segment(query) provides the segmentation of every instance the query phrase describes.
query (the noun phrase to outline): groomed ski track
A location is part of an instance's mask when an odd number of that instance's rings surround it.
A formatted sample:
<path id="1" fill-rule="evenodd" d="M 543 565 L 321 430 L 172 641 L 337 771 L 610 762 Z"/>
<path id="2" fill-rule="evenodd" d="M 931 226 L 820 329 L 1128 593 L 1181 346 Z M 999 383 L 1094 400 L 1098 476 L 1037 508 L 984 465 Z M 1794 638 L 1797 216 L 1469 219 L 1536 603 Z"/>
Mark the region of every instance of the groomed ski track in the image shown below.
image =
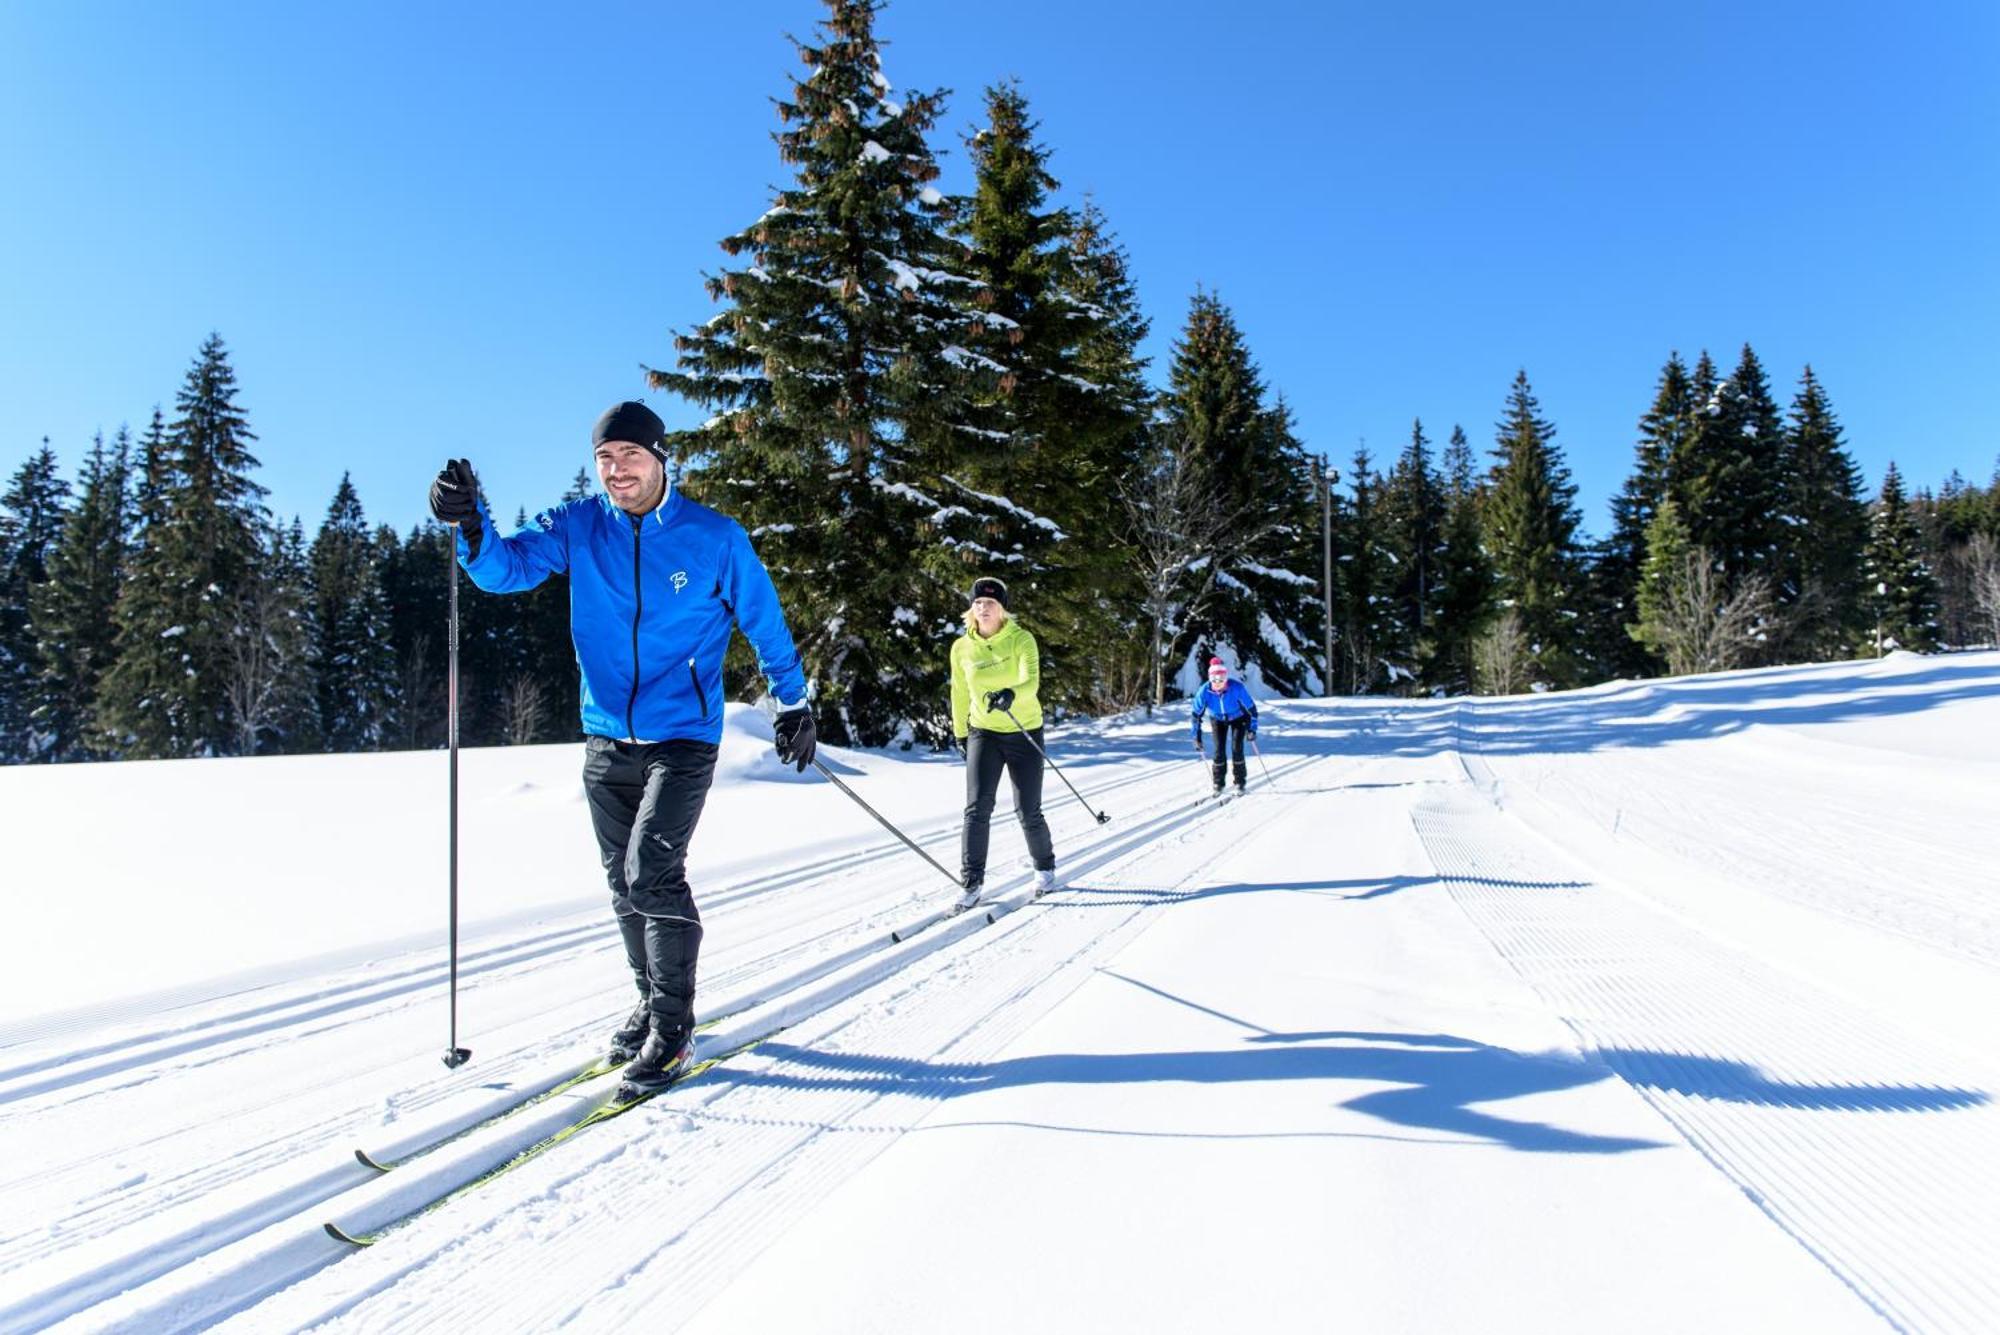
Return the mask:
<path id="1" fill-rule="evenodd" d="M 1873 758 L 1739 716 L 1834 688 L 1831 669 L 1584 691 L 1568 701 L 1279 703 L 1248 800 L 1213 806 L 1186 761 L 1082 787 L 1115 818 L 1100 830 L 1073 800 L 1048 803 L 1068 885 L 1039 903 L 1010 870 L 980 912 L 889 941 L 949 887 L 889 841 L 707 888 L 703 1002 L 717 1045 L 763 1040 L 734 1060 L 358 1251 L 318 1232 L 323 1220 L 486 1167 L 525 1131 L 458 1134 L 385 1176 L 354 1163 L 352 1149 L 457 1132 L 589 1056 L 607 1025 L 619 955 L 596 913 L 484 944 L 461 970 L 467 1010 L 482 1017 L 471 1081 L 409 1043 L 439 1004 L 436 962 L 418 957 L 190 1009 L 183 1021 L 84 1025 L 0 1049 L 0 1192 L 69 1208 L 0 1225 L 0 1329 L 235 1330 L 853 1329 L 1060 1329 L 1110 1284 L 1134 1328 L 1298 1328 L 1338 1307 L 1341 1328 L 1988 1330 L 2000 1324 L 2000 1063 L 1962 1007 L 1990 997 L 2000 905 L 1967 891 L 1999 848 L 1976 817 L 2000 790 L 1992 767 L 1946 765 L 1914 811 L 1888 820 L 1839 783 L 1824 832 L 1793 798 L 1812 780 L 1862 775 Z M 2000 686 L 2000 656 L 1979 654 L 1936 667 L 1839 665 L 1866 699 Z M 1879 999 L 1856 961 L 1805 948 L 1843 941 L 1921 954 L 1935 992 Z M 1154 1275 L 1107 1275 L 1091 1256 L 1115 1230 L 1148 1228 Z M 1113 1206 L 1087 1186 L 1129 1159 L 1160 1196 Z M 1636 734 L 1635 716 L 1687 736 L 1703 710 L 1738 719 L 1685 751 Z M 1298 1238 L 1265 1232 L 1255 1217 L 1296 1190 L 1316 1201 Z M 1119 1108 L 1121 1090 L 1185 1087 L 1184 1109 Z M 932 819 L 917 830 L 934 855 L 950 854 L 955 824 Z M 1718 912 L 1691 885 L 1743 896 L 1744 913 Z M 1410 1281 L 1432 1265 L 1458 1277 L 1432 1291 Z M 1776 787 L 1767 811 L 1743 808 L 1756 783 Z M 996 859 L 1019 839 L 996 815 Z M 991 1271 L 1033 1279 L 994 1293 Z"/>

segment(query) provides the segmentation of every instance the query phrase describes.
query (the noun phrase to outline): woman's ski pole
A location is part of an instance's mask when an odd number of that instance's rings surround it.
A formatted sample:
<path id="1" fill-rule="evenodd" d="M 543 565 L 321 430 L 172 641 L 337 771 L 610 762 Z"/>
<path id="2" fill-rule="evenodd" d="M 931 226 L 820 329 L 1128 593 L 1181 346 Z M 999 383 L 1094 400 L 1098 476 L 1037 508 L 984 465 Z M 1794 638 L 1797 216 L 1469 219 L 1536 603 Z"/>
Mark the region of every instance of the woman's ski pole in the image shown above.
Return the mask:
<path id="1" fill-rule="evenodd" d="M 1265 774 L 1267 783 L 1272 779 L 1268 766 L 1261 754 L 1261 750 L 1257 744 L 1256 736 L 1253 732 L 1249 738 L 1250 744 L 1259 761 L 1260 766 Z"/>
<path id="2" fill-rule="evenodd" d="M 1092 809 L 1089 803 L 1068 779 L 1029 732 L 1011 712 L 1011 706 L 1000 709 L 1031 744 L 1051 770 L 1057 774 L 1077 799 L 1081 803 L 1089 810 L 1099 824 L 1107 823 L 1109 818 L 1106 813 Z M 989 709 L 991 704 L 989 695 Z"/>
<path id="3" fill-rule="evenodd" d="M 450 1016 L 449 1041 L 442 1060 L 448 1068 L 457 1068 L 471 1057 L 470 1050 L 459 1046 L 456 1034 L 456 998 L 458 963 L 458 794 L 459 632 L 458 567 L 455 528 L 447 547 L 449 566 L 447 703 L 448 765 L 449 994 Z"/>

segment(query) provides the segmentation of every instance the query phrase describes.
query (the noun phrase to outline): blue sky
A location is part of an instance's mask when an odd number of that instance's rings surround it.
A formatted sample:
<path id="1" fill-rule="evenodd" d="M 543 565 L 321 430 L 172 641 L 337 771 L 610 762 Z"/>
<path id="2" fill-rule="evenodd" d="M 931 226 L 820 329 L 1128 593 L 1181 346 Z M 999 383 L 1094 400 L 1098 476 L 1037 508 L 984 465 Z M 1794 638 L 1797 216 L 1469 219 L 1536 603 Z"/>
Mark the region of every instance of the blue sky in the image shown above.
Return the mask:
<path id="1" fill-rule="evenodd" d="M 988 82 L 1019 78 L 1072 201 L 1091 191 L 1131 252 L 1158 375 L 1196 285 L 1214 288 L 1235 310 L 1269 382 L 1292 400 L 1305 441 L 1342 465 L 1362 440 L 1386 463 L 1420 416 L 1438 444 L 1458 421 L 1483 452 L 1516 368 L 1526 368 L 1573 467 L 1588 528 L 1600 533 L 1666 354 L 1710 349 L 1726 369 L 1750 340 L 1786 404 L 1807 361 L 1826 384 L 1872 490 L 1892 457 L 1916 483 L 1992 475 L 2000 437 L 1987 412 L 2000 376 L 2000 6 L 1989 3 L 1326 3 L 1223 5 L 1166 0 L 1017 0 L 1002 7 L 899 0 L 879 20 L 894 84 L 954 91 L 940 136 L 948 188 L 968 185 L 963 144 Z M 710 315 L 699 275 L 722 261 L 716 240 L 761 213 L 780 179 L 770 101 L 796 66 L 785 33 L 810 33 L 817 0 L 741 0 L 733 5 L 147 4 L 39 0 L 0 7 L 0 468 L 10 473 L 48 435 L 71 476 L 90 435 L 166 406 L 210 329 L 230 344 L 275 510 L 316 524 L 347 468 L 372 519 L 410 525 L 443 458 L 468 454 L 503 510 L 552 502 L 587 457 L 587 427 L 606 403 L 641 393 L 639 364 L 667 362 L 671 332 Z M 694 409 L 651 395 L 670 422 L 700 420 Z"/>

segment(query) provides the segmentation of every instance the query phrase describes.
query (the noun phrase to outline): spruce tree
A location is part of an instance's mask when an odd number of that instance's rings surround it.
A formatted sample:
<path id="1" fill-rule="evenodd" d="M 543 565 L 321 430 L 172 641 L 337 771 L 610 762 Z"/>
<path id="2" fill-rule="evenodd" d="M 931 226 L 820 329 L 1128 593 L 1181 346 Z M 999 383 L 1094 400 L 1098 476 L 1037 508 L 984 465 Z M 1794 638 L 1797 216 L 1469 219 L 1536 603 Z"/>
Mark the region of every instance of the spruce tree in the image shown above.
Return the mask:
<path id="1" fill-rule="evenodd" d="M 1872 622 L 1872 647 L 1877 653 L 1896 648 L 1925 652 L 1937 647 L 1937 608 L 1934 576 L 1924 558 L 1921 539 L 1897 467 L 1891 461 L 1871 521 L 1871 531 L 1866 554 L 1864 606 Z"/>
<path id="2" fill-rule="evenodd" d="M 1145 326 L 1132 304 L 1109 304 L 1130 281 L 1095 212 L 1082 218 L 1049 202 L 1058 187 L 1019 86 L 1009 83 L 986 90 L 987 122 L 968 140 L 976 190 L 959 211 L 956 229 L 982 318 L 1004 337 L 1009 372 L 976 392 L 962 429 L 963 475 L 981 490 L 1008 498 L 1051 523 L 1024 530 L 1022 591 L 1029 596 L 1045 663 L 1056 665 L 1045 699 L 1087 707 L 1101 691 L 1093 661 L 1117 642 L 1118 617 L 1105 593 L 1137 595 L 1113 547 L 1085 536 L 1113 531 L 1118 521 L 1118 486 L 1134 469 L 1145 396 L 1135 346 Z M 1109 380 L 1092 378 L 1107 351 L 1115 360 Z"/>
<path id="3" fill-rule="evenodd" d="M 257 462 L 248 449 L 255 437 L 235 401 L 236 381 L 220 336 L 211 335 L 198 354 L 177 397 L 177 414 L 160 449 L 149 448 L 141 501 L 149 512 L 117 607 L 118 658 L 102 683 L 99 715 L 122 754 L 133 757 L 174 757 L 227 752 L 239 735 L 230 716 L 230 678 L 238 659 L 236 614 L 256 573 L 264 524 L 263 490 L 249 475 Z"/>
<path id="4" fill-rule="evenodd" d="M 101 434 L 96 436 L 79 478 L 79 495 L 48 562 L 48 581 L 37 591 L 32 608 L 33 631 L 41 661 L 33 728 L 46 742 L 41 757 L 53 761 L 83 760 L 97 755 L 92 715 L 98 685 L 117 652 L 113 618 L 129 542 L 131 447 L 129 432 L 121 426 L 109 451 Z"/>
<path id="5" fill-rule="evenodd" d="M 1518 373 L 1510 392 L 1507 414 L 1498 426 L 1496 463 L 1482 513 L 1487 547 L 1493 558 L 1500 600 L 1518 614 L 1527 645 L 1529 682 L 1539 687 L 1554 688 L 1576 684 L 1579 678 L 1580 616 L 1572 595 L 1581 566 L 1576 537 L 1579 519 L 1574 503 L 1575 489 L 1554 438 L 1555 426 L 1542 417 L 1524 370 Z"/>
<path id="6" fill-rule="evenodd" d="M 650 383 L 707 407 L 715 416 L 673 443 L 687 461 L 686 490 L 744 523 L 772 571 L 807 669 L 820 692 L 822 734 L 832 741 L 880 744 L 898 736 L 936 741 L 947 735 L 946 654 L 973 576 L 1020 577 L 1049 520 L 959 477 L 973 408 L 1013 372 L 1003 323 L 986 319 L 964 250 L 942 231 L 952 207 L 933 184 L 939 173 L 926 138 L 944 103 L 937 93 L 891 95 L 874 32 L 874 0 L 830 0 L 818 43 L 797 45 L 806 71 L 779 102 L 778 149 L 795 176 L 765 215 L 721 244 L 750 263 L 710 277 L 708 294 L 725 309 L 676 339 L 677 369 L 648 371 Z"/>
<path id="7" fill-rule="evenodd" d="M 406 749 L 429 749 L 445 743 L 447 634 L 446 617 L 451 542 L 449 530 L 427 519 L 385 557 L 382 572 L 396 662 L 398 722 L 395 743 Z M 467 598 L 461 590 L 462 611 L 477 607 L 481 613 L 492 600 Z"/>
<path id="8" fill-rule="evenodd" d="M 1861 471 L 1845 447 L 1840 426 L 1822 386 L 1807 365 L 1792 406 L 1785 438 L 1783 584 L 1793 603 L 1791 641 L 1807 658 L 1817 660 L 1839 655 L 1857 642 L 1861 628 L 1862 561 L 1868 538 L 1868 521 Z"/>
<path id="9" fill-rule="evenodd" d="M 1428 688 L 1455 693 L 1468 693 L 1474 686 L 1474 646 L 1493 616 L 1497 579 L 1485 547 L 1480 512 L 1483 494 L 1475 477 L 1472 452 L 1462 427 L 1455 424 L 1442 460 L 1447 507 L 1443 547 L 1439 559 L 1436 649 L 1426 666 L 1424 683 Z"/>
<path id="10" fill-rule="evenodd" d="M 1348 477 L 1351 498 L 1344 507 L 1338 532 L 1336 557 L 1340 570 L 1336 664 L 1345 694 L 1364 694 L 1401 680 L 1390 672 L 1385 650 L 1395 638 L 1395 565 L 1382 502 L 1382 480 L 1365 445 L 1355 450 Z"/>
<path id="11" fill-rule="evenodd" d="M 1391 638 L 1384 646 L 1384 659 L 1407 693 L 1415 693 L 1423 683 L 1423 668 L 1437 656 L 1441 634 L 1439 609 L 1449 507 L 1448 497 L 1433 465 L 1420 419 L 1413 423 L 1411 439 L 1391 471 L 1382 494 L 1382 517 L 1387 551 L 1394 565 L 1389 584 L 1391 603 Z"/>
<path id="12" fill-rule="evenodd" d="M 1746 343 L 1736 370 L 1701 403 L 1689 449 L 1685 496 L 1680 498 L 1692 540 L 1714 558 L 1731 584 L 1748 575 L 1777 576 L 1783 494 L 1784 436 L 1779 410 L 1771 396 L 1766 376 L 1750 345 Z"/>
<path id="13" fill-rule="evenodd" d="M 311 601 L 311 572 L 302 523 L 295 515 L 288 528 L 266 520 L 260 525 L 253 573 L 237 596 L 233 619 L 236 632 L 229 639 L 227 683 L 234 752 L 240 755 L 299 753 L 319 749 L 319 723 L 313 655 L 318 636 Z"/>
<path id="14" fill-rule="evenodd" d="M 1129 258 L 1097 206 L 1087 199 L 1076 219 L 1057 273 L 1055 295 L 1079 330 L 1072 362 L 1078 392 L 1070 404 L 1077 415 L 1059 433 L 1071 442 L 1070 506 L 1058 515 L 1070 532 L 1087 536 L 1067 543 L 1061 562 L 1083 597 L 1072 594 L 1073 630 L 1058 629 L 1090 663 L 1071 662 L 1079 679 L 1089 670 L 1103 696 L 1101 704 L 1115 709 L 1133 703 L 1132 693 L 1149 691 L 1152 631 L 1140 609 L 1146 597 L 1140 566 L 1124 543 L 1101 538 L 1127 531 L 1126 491 L 1146 470 L 1149 447 L 1146 423 L 1154 401 L 1140 347 L 1151 331 L 1130 273 Z M 1132 685 L 1120 694 L 1116 680 L 1122 674 Z"/>
<path id="15" fill-rule="evenodd" d="M 1604 624 L 1598 637 L 1598 655 L 1606 672 L 1620 676 L 1643 676 L 1656 669 L 1652 659 L 1625 629 L 1637 618 L 1637 588 L 1647 556 L 1647 532 L 1670 491 L 1669 478 L 1693 440 L 1699 407 L 1688 370 L 1675 350 L 1661 372 L 1652 405 L 1640 419 L 1632 472 L 1612 502 L 1612 531 L 1600 548 L 1592 568 L 1596 592 L 1593 602 Z"/>
<path id="16" fill-rule="evenodd" d="M 68 511 L 69 486 L 60 478 L 56 457 L 45 437 L 40 448 L 21 465 L 0 497 L 0 760 L 15 761 L 44 756 L 51 740 L 33 719 L 44 664 L 29 611 L 49 579 L 49 562 L 62 535 Z"/>
<path id="17" fill-rule="evenodd" d="M 380 750 L 390 743 L 396 681 L 388 609 L 377 564 L 377 547 L 350 476 L 345 472 L 309 553 L 308 568 L 314 642 L 311 655 L 320 745 L 330 752 Z"/>
<path id="18" fill-rule="evenodd" d="M 1304 450 L 1291 428 L 1289 409 L 1265 402 L 1265 387 L 1233 314 L 1215 295 L 1203 292 L 1195 295 L 1181 339 L 1175 344 L 1165 411 L 1193 447 L 1217 487 L 1217 504 L 1230 520 L 1211 557 L 1220 588 L 1202 618 L 1183 627 L 1175 656 L 1220 654 L 1282 695 L 1296 695 L 1321 689 L 1314 660 L 1319 642 L 1317 509 Z M 1199 665 L 1189 661 L 1190 679 L 1200 676 Z"/>
<path id="19" fill-rule="evenodd" d="M 1672 622 L 1677 601 L 1683 596 L 1689 560 L 1696 550 L 1690 532 L 1675 501 L 1670 496 L 1661 502 L 1645 529 L 1645 553 L 1634 598 L 1634 616 L 1626 628 L 1631 640 L 1663 665 L 1673 668 L 1682 665 L 1669 661 L 1674 639 Z"/>

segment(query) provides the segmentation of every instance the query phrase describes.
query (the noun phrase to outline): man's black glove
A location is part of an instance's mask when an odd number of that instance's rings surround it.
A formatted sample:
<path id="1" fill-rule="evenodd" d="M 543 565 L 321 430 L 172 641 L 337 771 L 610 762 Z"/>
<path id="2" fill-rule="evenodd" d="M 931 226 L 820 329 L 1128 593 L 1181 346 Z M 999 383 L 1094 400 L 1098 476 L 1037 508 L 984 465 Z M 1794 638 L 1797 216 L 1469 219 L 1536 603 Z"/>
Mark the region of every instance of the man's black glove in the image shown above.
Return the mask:
<path id="1" fill-rule="evenodd" d="M 961 759 L 969 759 L 969 742 L 967 737 L 956 737 L 953 744 L 955 751 Z"/>
<path id="2" fill-rule="evenodd" d="M 802 772 L 813 761 L 816 749 L 816 727 L 809 707 L 803 705 L 779 713 L 774 722 L 774 742 L 776 753 L 781 763 L 795 764 L 797 771 Z"/>
<path id="3" fill-rule="evenodd" d="M 1009 688 L 1001 688 L 986 695 L 985 700 L 987 709 L 996 712 L 1005 712 L 1009 710 L 1014 699 L 1014 692 Z"/>
<path id="4" fill-rule="evenodd" d="M 477 557 L 484 530 L 477 504 L 477 483 L 468 459 L 452 459 L 440 472 L 430 488 L 429 503 L 433 515 L 440 523 L 459 527 L 466 539 L 470 555 Z"/>

